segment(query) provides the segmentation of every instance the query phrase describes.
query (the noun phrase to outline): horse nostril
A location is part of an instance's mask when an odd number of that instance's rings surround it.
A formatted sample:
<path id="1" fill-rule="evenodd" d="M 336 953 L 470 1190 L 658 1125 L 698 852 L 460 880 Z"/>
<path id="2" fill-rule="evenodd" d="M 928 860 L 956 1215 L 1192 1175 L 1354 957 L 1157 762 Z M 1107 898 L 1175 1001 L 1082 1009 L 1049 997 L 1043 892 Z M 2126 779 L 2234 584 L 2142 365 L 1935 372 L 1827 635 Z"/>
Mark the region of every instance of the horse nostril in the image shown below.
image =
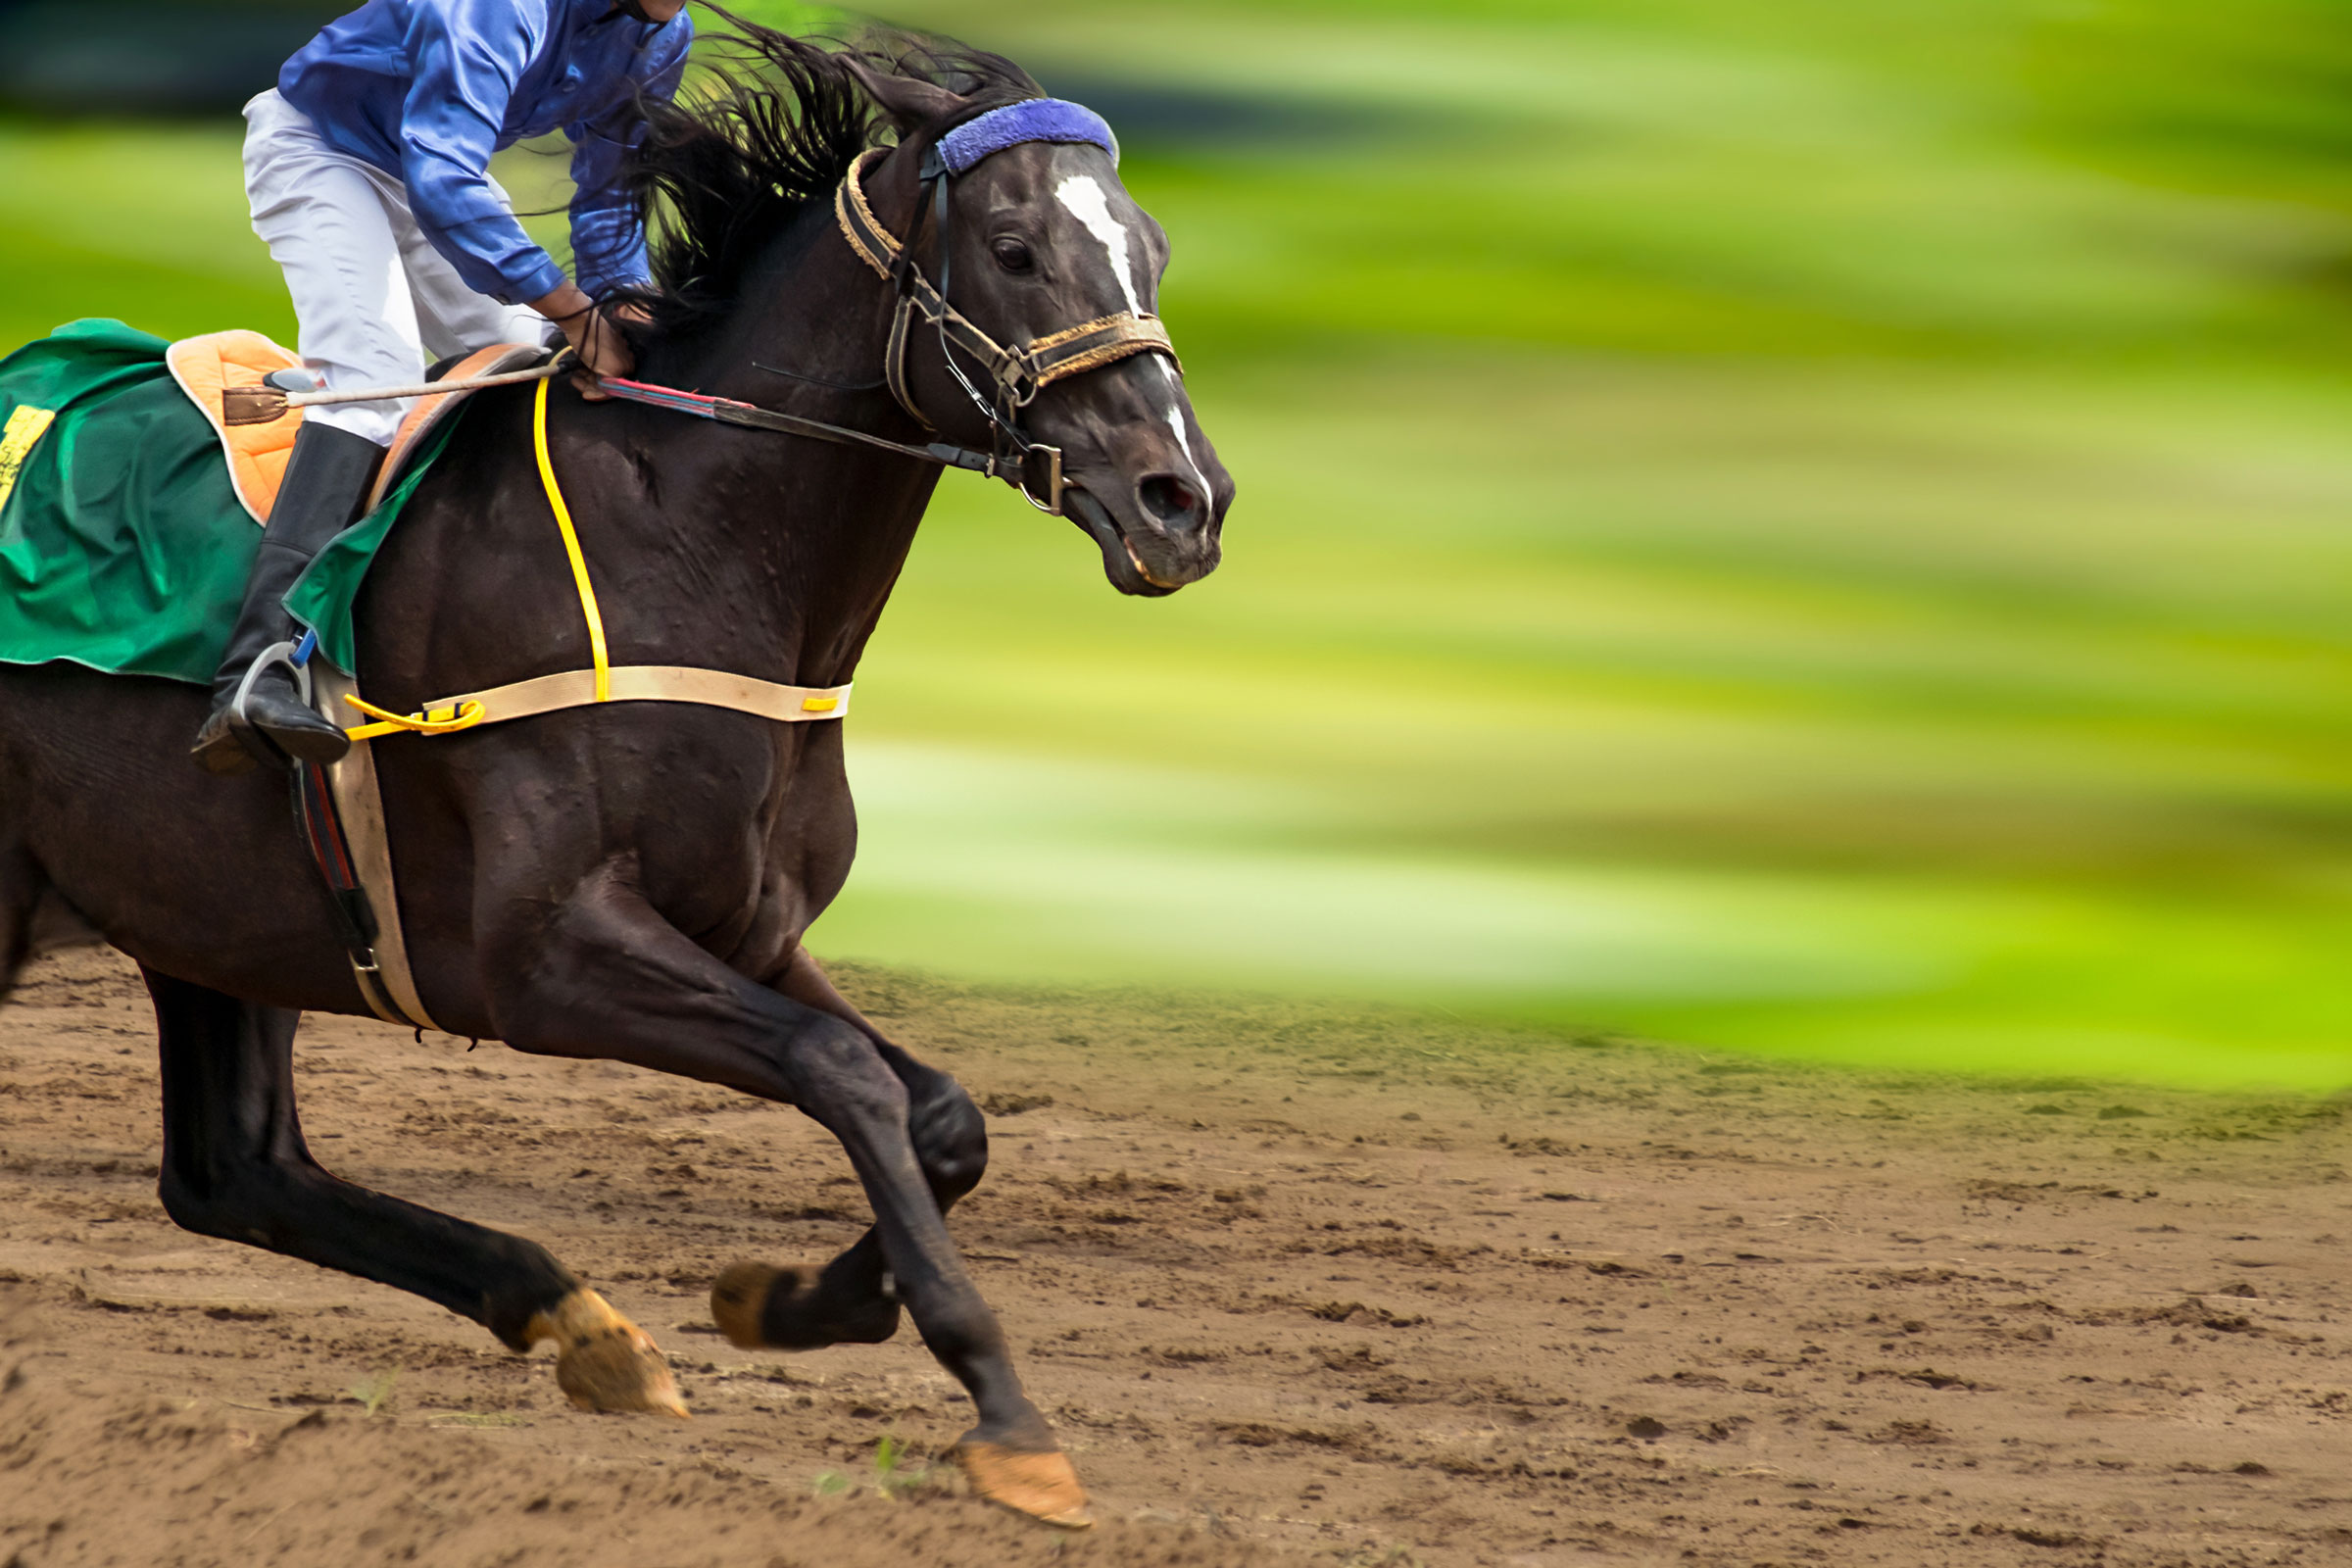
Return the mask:
<path id="1" fill-rule="evenodd" d="M 1184 481 L 1171 475 L 1155 475 L 1142 481 L 1138 487 L 1139 498 L 1146 511 L 1162 525 L 1173 528 L 1198 525 L 1206 513 L 1200 494 Z"/>

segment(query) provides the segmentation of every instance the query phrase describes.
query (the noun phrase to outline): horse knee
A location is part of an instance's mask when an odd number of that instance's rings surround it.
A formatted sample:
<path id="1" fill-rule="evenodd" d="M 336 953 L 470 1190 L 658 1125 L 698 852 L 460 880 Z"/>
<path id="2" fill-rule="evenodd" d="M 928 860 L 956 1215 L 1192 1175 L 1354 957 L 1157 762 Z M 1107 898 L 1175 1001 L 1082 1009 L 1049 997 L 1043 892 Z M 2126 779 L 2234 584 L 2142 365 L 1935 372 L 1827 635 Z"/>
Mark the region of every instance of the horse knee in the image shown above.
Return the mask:
<path id="1" fill-rule="evenodd" d="M 831 1017 L 816 1017 L 796 1031 L 790 1042 L 787 1060 L 794 1103 L 839 1136 L 893 1128 L 904 1131 L 907 1128 L 910 1099 L 906 1088 L 861 1031 Z"/>
<path id="2" fill-rule="evenodd" d="M 967 1092 L 952 1078 L 941 1074 L 914 1094 L 909 1112 L 909 1128 L 918 1157 L 934 1190 L 950 1200 L 963 1197 L 978 1186 L 988 1165 L 989 1150 L 985 1118 Z"/>

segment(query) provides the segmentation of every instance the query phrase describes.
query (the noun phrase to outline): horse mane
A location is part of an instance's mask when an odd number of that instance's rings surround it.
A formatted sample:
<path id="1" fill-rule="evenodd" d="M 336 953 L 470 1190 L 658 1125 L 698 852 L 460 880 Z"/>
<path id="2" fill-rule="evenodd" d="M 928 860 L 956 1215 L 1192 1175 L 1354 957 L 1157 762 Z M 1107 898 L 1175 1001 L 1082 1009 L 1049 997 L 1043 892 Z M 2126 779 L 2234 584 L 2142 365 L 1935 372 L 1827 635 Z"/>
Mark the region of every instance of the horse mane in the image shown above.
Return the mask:
<path id="1" fill-rule="evenodd" d="M 1039 84 L 1011 61 L 933 35 L 877 27 L 835 47 L 786 34 L 706 4 L 731 30 L 698 38 L 693 74 L 675 102 L 646 101 L 647 134 L 625 164 L 621 177 L 645 220 L 655 294 L 644 300 L 660 331 L 690 332 L 728 313 L 740 291 L 746 270 L 770 240 L 814 204 L 827 203 L 858 155 L 890 138 L 891 124 L 847 63 L 853 59 L 877 74 L 931 81 L 968 99 L 963 119 L 1011 102 L 1045 96 Z"/>

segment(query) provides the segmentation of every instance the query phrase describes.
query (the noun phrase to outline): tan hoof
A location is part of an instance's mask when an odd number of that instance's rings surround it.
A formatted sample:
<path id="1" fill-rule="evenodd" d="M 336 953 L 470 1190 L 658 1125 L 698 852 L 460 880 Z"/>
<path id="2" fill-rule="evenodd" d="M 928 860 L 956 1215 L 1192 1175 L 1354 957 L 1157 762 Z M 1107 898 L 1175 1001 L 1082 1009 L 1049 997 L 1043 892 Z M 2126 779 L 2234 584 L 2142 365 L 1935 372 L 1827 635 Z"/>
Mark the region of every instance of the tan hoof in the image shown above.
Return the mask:
<path id="1" fill-rule="evenodd" d="M 689 1414 L 663 1357 L 652 1339 L 592 1291 L 580 1290 L 570 1294 L 551 1311 L 534 1316 L 525 1327 L 532 1344 L 551 1338 L 558 1343 L 557 1379 L 560 1388 L 579 1409 L 598 1412 L 656 1412 L 685 1419 Z"/>
<path id="2" fill-rule="evenodd" d="M 715 1280 L 710 1298 L 712 1318 L 725 1337 L 739 1348 L 807 1351 L 842 1344 L 877 1344 L 892 1338 L 899 1329 L 902 1312 L 895 1296 L 884 1293 L 862 1301 L 827 1300 L 824 1291 L 825 1269 L 810 1265 L 771 1265 L 746 1261 L 729 1265 Z"/>
<path id="3" fill-rule="evenodd" d="M 787 1273 L 813 1273 L 806 1270 L 786 1270 L 763 1264 L 745 1261 L 728 1265 L 715 1280 L 710 1297 L 713 1321 L 728 1341 L 739 1348 L 754 1349 L 765 1348 L 760 1325 L 761 1312 L 775 1280 Z"/>
<path id="4" fill-rule="evenodd" d="M 1078 1530 L 1091 1528 L 1095 1522 L 1084 1491 L 1067 1456 L 1061 1452 L 1026 1453 L 984 1441 L 958 1443 L 951 1453 L 979 1496 L 1060 1529 Z"/>

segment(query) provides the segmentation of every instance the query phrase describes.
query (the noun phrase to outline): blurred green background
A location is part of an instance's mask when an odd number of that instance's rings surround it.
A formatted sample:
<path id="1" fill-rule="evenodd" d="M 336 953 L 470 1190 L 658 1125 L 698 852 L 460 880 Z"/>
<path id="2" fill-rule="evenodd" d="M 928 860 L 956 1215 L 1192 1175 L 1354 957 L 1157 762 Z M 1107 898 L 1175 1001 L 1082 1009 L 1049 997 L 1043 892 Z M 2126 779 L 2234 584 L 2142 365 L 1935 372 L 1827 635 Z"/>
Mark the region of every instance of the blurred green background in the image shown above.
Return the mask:
<path id="1" fill-rule="evenodd" d="M 1243 486 L 1221 573 L 1164 603 L 1119 600 L 1075 532 L 976 482 L 947 482 L 860 679 L 852 749 L 865 834 L 852 890 L 813 933 L 817 951 L 999 981 L 1135 981 L 1382 1000 L 1559 1027 L 1642 1031 L 1718 1048 L 1888 1064 L 2338 1088 L 2352 1077 L 2352 22 L 2332 0 L 1554 0 L 1257 4 L 908 4 L 896 15 L 1008 53 L 1121 126 L 1129 186 L 1174 237 L 1164 303 L 1202 420 Z M 105 313 L 164 333 L 292 324 L 241 208 L 234 112 L 164 122 L 56 116 L 58 70 L 18 60 L 18 111 L 0 130 L 0 339 Z M 523 190 L 554 165 L 523 159 L 505 170 Z"/>

